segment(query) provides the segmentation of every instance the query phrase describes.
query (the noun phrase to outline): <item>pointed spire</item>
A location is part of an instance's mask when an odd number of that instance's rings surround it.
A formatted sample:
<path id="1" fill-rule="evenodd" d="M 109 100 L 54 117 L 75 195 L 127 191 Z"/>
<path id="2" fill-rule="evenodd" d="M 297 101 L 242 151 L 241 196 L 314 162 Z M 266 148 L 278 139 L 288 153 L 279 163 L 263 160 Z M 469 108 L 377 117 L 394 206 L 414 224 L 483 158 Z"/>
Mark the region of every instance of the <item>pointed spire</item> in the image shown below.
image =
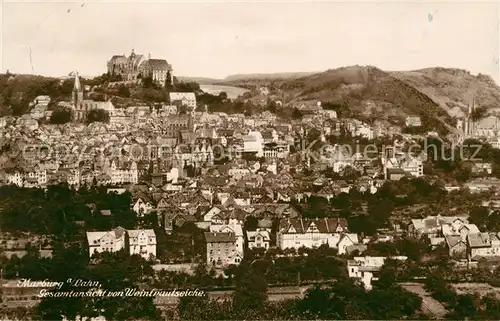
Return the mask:
<path id="1" fill-rule="evenodd" d="M 79 91 L 77 92 L 81 91 L 81 87 L 82 88 L 80 83 L 79 74 L 78 76 L 78 71 L 76 71 L 75 74 L 75 78 L 73 91 Z"/>
<path id="2" fill-rule="evenodd" d="M 470 102 L 469 101 L 468 112 L 468 116 L 472 116 L 471 115 L 475 108 L 475 93 L 473 93 L 472 96 L 472 98 Z"/>

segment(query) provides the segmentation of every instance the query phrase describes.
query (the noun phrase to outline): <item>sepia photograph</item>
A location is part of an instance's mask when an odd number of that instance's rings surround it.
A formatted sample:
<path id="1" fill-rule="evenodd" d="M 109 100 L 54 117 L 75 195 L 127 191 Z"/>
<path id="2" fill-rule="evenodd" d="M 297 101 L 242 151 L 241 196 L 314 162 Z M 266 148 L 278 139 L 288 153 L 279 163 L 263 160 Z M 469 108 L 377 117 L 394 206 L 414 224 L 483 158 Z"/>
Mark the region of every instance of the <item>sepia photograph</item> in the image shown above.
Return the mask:
<path id="1" fill-rule="evenodd" d="M 223 320 L 500 320 L 500 1 L 290 1 L 50 0 L 0 0 L 0 320 L 60 321 Z"/>

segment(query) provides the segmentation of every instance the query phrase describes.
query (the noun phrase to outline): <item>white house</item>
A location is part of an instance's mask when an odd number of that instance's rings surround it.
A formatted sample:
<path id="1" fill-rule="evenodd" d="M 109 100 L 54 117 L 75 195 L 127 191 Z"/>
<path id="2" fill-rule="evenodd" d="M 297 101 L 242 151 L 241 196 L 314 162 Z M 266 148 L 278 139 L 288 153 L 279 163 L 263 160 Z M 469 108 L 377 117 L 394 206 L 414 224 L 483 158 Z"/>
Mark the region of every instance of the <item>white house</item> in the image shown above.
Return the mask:
<path id="1" fill-rule="evenodd" d="M 359 279 L 363 284 L 368 291 L 372 289 L 372 280 L 378 280 L 378 273 L 385 262 L 386 257 L 373 257 L 367 256 L 365 257 L 356 257 L 352 260 L 348 260 L 347 268 L 349 277 Z M 399 260 L 405 261 L 408 258 L 405 256 L 397 256 L 395 257 L 390 257 L 390 259 Z"/>
<path id="2" fill-rule="evenodd" d="M 262 134 L 258 131 L 250 131 L 247 135 L 243 137 L 243 152 L 252 153 L 256 153 L 257 158 L 258 157 L 263 157 L 264 155 L 264 140 Z"/>
<path id="3" fill-rule="evenodd" d="M 270 244 L 270 236 L 268 231 L 266 230 L 260 230 L 256 231 L 248 231 L 246 232 L 247 236 L 248 247 L 249 249 L 260 248 L 268 249 Z"/>
<path id="4" fill-rule="evenodd" d="M 117 252 L 125 248 L 125 238 L 126 230 L 121 227 L 118 227 L 111 231 L 86 232 L 89 251 L 89 256 L 92 257 L 95 253 L 110 252 Z"/>
<path id="5" fill-rule="evenodd" d="M 196 98 L 195 93 L 191 92 L 172 92 L 170 93 L 169 94 L 170 100 L 170 104 L 175 105 L 184 105 L 190 108 L 190 111 L 194 111 L 196 108 Z"/>
<path id="6" fill-rule="evenodd" d="M 149 202 L 145 202 L 141 199 L 139 198 L 135 203 L 132 208 L 135 213 L 139 216 L 143 216 L 145 214 L 149 214 L 154 208 Z"/>
<path id="7" fill-rule="evenodd" d="M 145 259 L 149 259 L 151 256 L 156 257 L 156 237 L 155 233 L 153 229 L 147 229 L 143 230 L 127 230 L 128 236 L 128 240 L 129 254 L 131 255 L 138 254 Z"/>
<path id="8" fill-rule="evenodd" d="M 347 248 L 350 246 L 360 244 L 360 241 L 357 234 L 351 233 L 343 234 L 338 244 L 338 255 L 342 255 L 347 253 Z"/>
<path id="9" fill-rule="evenodd" d="M 311 220 L 301 219 L 282 219 L 277 233 L 277 246 L 281 249 L 293 248 L 298 249 L 302 247 L 311 248 L 318 247 L 326 243 L 330 247 L 337 248 L 342 235 L 347 233 L 347 221 L 344 219 L 324 219 Z"/>

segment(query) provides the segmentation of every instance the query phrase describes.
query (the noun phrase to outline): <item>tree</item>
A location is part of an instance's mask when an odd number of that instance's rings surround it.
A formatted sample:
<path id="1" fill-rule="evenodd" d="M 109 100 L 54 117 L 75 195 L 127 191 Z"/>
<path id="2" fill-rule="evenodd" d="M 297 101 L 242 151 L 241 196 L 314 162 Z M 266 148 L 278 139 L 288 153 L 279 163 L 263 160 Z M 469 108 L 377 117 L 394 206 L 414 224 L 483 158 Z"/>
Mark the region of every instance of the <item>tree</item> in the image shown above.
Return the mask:
<path id="1" fill-rule="evenodd" d="M 180 105 L 182 106 L 179 106 L 178 111 L 179 114 L 187 114 L 188 112 L 188 108 L 189 110 L 188 106 L 184 105 Z"/>
<path id="2" fill-rule="evenodd" d="M 302 119 L 303 115 L 303 114 L 299 109 L 295 108 L 293 108 L 292 115 L 292 119 Z"/>
<path id="3" fill-rule="evenodd" d="M 173 85 L 172 80 L 172 76 L 171 71 L 168 71 L 166 76 L 164 86 L 165 84 L 165 88 L 171 88 Z"/>
<path id="4" fill-rule="evenodd" d="M 480 206 L 476 206 L 470 210 L 469 216 L 469 220 L 471 224 L 475 224 L 479 229 L 484 230 L 488 221 L 489 214 L 489 210 L 487 208 Z"/>
<path id="5" fill-rule="evenodd" d="M 253 269 L 248 261 L 245 261 L 240 264 L 239 268 L 240 268 L 236 276 L 236 287 L 233 300 L 237 310 L 259 310 L 264 306 L 267 300 L 267 281 L 264 275 Z"/>
<path id="6" fill-rule="evenodd" d="M 50 122 L 53 124 L 63 124 L 67 123 L 71 121 L 72 113 L 70 109 L 65 107 L 57 107 L 52 113 L 50 118 Z"/>
<path id="7" fill-rule="evenodd" d="M 129 88 L 122 84 L 118 87 L 118 95 L 122 97 L 129 98 L 131 95 L 131 93 Z"/>
<path id="8" fill-rule="evenodd" d="M 256 230 L 258 226 L 258 222 L 259 222 L 257 218 L 253 216 L 247 216 L 245 220 L 245 222 L 244 226 L 245 226 L 244 230 L 247 231 L 254 231 Z"/>
<path id="9" fill-rule="evenodd" d="M 86 120 L 87 123 L 89 124 L 93 122 L 100 122 L 109 123 L 110 117 L 109 113 L 106 110 L 102 109 L 93 109 L 87 113 Z"/>

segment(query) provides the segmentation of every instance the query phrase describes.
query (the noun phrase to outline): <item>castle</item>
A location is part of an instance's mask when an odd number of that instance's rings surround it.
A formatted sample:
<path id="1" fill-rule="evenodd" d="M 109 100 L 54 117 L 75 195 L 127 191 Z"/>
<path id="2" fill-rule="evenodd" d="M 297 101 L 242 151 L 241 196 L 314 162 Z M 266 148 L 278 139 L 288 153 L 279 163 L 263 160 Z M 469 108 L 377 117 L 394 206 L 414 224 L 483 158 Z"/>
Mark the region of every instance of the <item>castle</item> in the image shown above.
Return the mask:
<path id="1" fill-rule="evenodd" d="M 152 59 L 150 54 L 146 60 L 143 55 L 135 53 L 133 48 L 131 54 L 127 57 L 124 55 L 113 55 L 107 64 L 107 70 L 110 75 L 120 75 L 124 81 L 136 81 L 140 78 L 151 77 L 154 83 L 164 86 L 167 79 L 172 85 L 173 81 L 173 71 L 172 67 L 165 59 Z"/>

